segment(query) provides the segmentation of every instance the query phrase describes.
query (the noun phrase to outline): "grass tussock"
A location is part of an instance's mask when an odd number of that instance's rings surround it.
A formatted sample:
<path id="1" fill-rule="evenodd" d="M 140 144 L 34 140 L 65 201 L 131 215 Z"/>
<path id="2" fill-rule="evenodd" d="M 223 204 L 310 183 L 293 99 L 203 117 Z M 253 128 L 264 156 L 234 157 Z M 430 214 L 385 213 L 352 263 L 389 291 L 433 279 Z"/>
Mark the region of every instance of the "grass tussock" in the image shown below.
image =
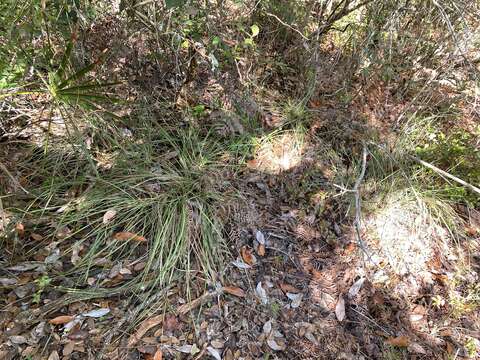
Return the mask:
<path id="1" fill-rule="evenodd" d="M 29 159 L 45 173 L 32 175 L 32 178 L 42 179 L 34 193 L 35 198 L 23 214 L 26 219 L 41 215 L 56 215 L 53 237 L 61 231 L 61 242 L 74 242 L 64 255 L 75 257 L 73 264 L 64 274 L 73 278 L 77 288 L 93 282 L 98 289 L 114 286 L 114 282 L 104 278 L 104 269 L 115 265 L 126 268 L 142 262 L 141 269 L 128 276 L 129 280 L 120 284 L 125 291 L 168 284 L 174 277 L 188 279 L 197 271 L 201 271 L 208 279 L 214 279 L 224 256 L 226 248 L 222 233 L 222 223 L 218 214 L 226 200 L 234 195 L 234 190 L 219 191 L 230 185 L 223 176 L 230 165 L 224 161 L 223 146 L 209 135 L 202 136 L 195 130 L 189 129 L 170 133 L 160 129 L 156 135 L 157 141 L 147 142 L 139 141 L 120 151 L 110 169 L 102 171 L 97 175 L 93 172 L 88 173 L 89 163 L 85 160 L 83 169 L 72 167 L 80 164 L 79 159 L 67 153 L 55 157 L 53 152 L 37 154 L 39 160 Z"/>

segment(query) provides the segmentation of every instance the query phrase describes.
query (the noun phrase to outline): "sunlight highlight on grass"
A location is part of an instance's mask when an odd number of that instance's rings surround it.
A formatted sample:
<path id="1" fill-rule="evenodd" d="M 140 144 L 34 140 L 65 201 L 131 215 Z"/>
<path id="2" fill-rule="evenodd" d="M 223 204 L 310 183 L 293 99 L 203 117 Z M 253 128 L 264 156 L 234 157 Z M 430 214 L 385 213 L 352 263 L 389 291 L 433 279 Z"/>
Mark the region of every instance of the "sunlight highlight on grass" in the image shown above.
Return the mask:
<path id="1" fill-rule="evenodd" d="M 260 171 L 272 174 L 278 174 L 282 172 L 290 170 L 301 164 L 303 155 L 305 151 L 306 147 L 303 134 L 297 130 L 290 130 L 292 131 L 276 132 L 260 139 L 257 146 L 254 157 L 254 160 L 249 163 L 250 167 Z"/>

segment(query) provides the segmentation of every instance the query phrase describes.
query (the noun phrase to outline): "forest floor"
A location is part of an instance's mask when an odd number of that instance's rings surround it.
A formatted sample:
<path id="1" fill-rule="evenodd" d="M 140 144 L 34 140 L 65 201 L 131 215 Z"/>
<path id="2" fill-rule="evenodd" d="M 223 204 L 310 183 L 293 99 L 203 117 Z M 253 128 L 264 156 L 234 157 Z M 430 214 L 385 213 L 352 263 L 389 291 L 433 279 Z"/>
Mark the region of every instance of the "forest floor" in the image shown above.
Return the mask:
<path id="1" fill-rule="evenodd" d="M 122 119 L 115 133 L 123 147 L 144 145 L 145 133 L 155 133 L 155 126 L 176 130 L 194 127 L 209 141 L 227 144 L 214 169 L 193 180 L 200 194 L 207 189 L 223 195 L 217 209 L 226 245 L 221 268 L 206 273 L 194 259 L 197 249 L 187 253 L 193 260 L 187 269 L 174 268 L 168 281 L 144 298 L 141 288 L 122 293 L 122 287 L 149 267 L 149 232 L 117 226 L 113 237 L 124 244 L 135 243 L 134 251 L 92 257 L 91 270 L 82 283 L 75 266 L 90 255 L 95 243 L 81 221 L 94 219 L 98 224 L 114 224 L 122 212 L 100 197 L 98 210 L 87 212 L 81 205 L 98 183 L 94 174 L 75 164 L 67 147 L 58 146 L 69 130 L 60 116 L 36 112 L 36 121 L 23 126 L 10 122 L 4 124 L 0 152 L 2 195 L 0 206 L 3 252 L 0 271 L 0 359 L 331 359 L 448 359 L 477 358 L 480 353 L 480 285 L 480 212 L 477 207 L 453 201 L 439 211 L 413 183 L 423 167 L 414 161 L 406 169 L 393 158 L 404 134 L 401 121 L 418 106 L 406 95 L 400 99 L 393 86 L 379 78 L 358 79 L 346 87 L 349 62 L 332 42 L 318 53 L 314 90 L 306 103 L 296 100 L 302 79 L 288 68 L 269 69 L 269 62 L 250 71 L 248 62 L 218 72 L 200 47 L 193 51 L 188 67 L 189 77 L 178 84 L 176 64 L 149 61 L 151 41 L 142 31 L 125 33 L 123 19 L 108 13 L 91 25 L 82 47 L 93 58 L 107 48 L 111 49 L 104 66 L 126 81 L 115 88 L 115 95 L 138 105 L 114 108 L 115 119 Z M 79 126 L 88 148 L 97 150 L 92 158 L 100 172 L 123 171 L 135 177 L 135 167 L 150 154 L 137 152 L 120 168 L 103 130 Z M 459 129 L 474 135 L 479 119 L 462 104 L 463 118 L 453 128 L 444 123 L 448 135 Z M 455 91 L 443 83 L 435 89 L 442 101 L 450 101 Z M 80 174 L 83 181 L 56 188 L 54 177 L 70 178 Z M 23 100 L 26 111 L 32 102 L 42 103 L 43 98 L 27 95 Z M 52 151 L 46 156 L 42 144 L 51 132 Z M 146 192 L 159 192 L 155 183 L 144 181 Z M 107 182 L 106 197 L 120 185 Z M 80 208 L 79 220 L 65 220 Z M 149 119 L 149 129 L 138 118 L 142 116 Z M 177 149 L 161 156 L 178 156 Z M 261 78 L 261 86 L 251 78 Z"/>

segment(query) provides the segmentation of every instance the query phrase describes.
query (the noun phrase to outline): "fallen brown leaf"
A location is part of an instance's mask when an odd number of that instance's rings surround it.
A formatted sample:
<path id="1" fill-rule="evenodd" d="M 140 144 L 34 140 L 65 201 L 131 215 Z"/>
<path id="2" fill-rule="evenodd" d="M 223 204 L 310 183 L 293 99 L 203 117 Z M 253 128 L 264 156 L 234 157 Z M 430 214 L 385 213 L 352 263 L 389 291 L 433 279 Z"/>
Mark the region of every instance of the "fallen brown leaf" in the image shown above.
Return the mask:
<path id="1" fill-rule="evenodd" d="M 146 238 L 144 237 L 131 232 L 119 232 L 114 234 L 114 239 L 121 241 L 131 240 L 139 242 L 146 242 Z"/>
<path id="2" fill-rule="evenodd" d="M 254 265 L 255 261 L 255 259 L 253 255 L 251 250 L 246 246 L 243 246 L 241 249 L 241 255 L 244 262 L 249 265 Z"/>
<path id="3" fill-rule="evenodd" d="M 73 320 L 74 318 L 74 316 L 64 315 L 60 315 L 62 316 L 58 316 L 50 320 L 49 321 L 50 324 L 54 325 L 58 325 L 65 324 Z"/>
<path id="4" fill-rule="evenodd" d="M 27 338 L 24 336 L 18 335 L 14 335 L 9 337 L 9 341 L 14 344 L 19 345 L 27 343 Z"/>
<path id="5" fill-rule="evenodd" d="M 55 234 L 56 238 L 60 239 L 61 240 L 66 239 L 71 233 L 71 229 L 70 229 L 66 226 L 64 226 L 57 230 Z"/>
<path id="6" fill-rule="evenodd" d="M 346 314 L 345 311 L 345 301 L 342 295 L 340 295 L 335 308 L 335 313 L 338 321 L 342 322 L 344 319 Z"/>
<path id="7" fill-rule="evenodd" d="M 349 255 L 350 254 L 354 251 L 356 250 L 356 244 L 353 242 L 351 242 L 347 244 L 344 249 L 345 253 L 345 254 Z"/>
<path id="8" fill-rule="evenodd" d="M 31 359 L 34 354 L 38 352 L 38 348 L 34 346 L 27 346 L 25 349 L 21 354 L 24 358 Z M 3 355 L 1 351 L 0 352 L 0 359 L 7 359 L 7 354 Z"/>
<path id="9" fill-rule="evenodd" d="M 283 282 L 279 284 L 281 290 L 285 293 L 298 293 L 301 291 L 299 290 L 293 286 L 287 283 L 283 283 Z"/>
<path id="10" fill-rule="evenodd" d="M 290 293 L 286 293 L 286 296 L 292 301 L 290 304 L 291 308 L 294 309 L 298 308 L 301 304 L 303 298 L 303 294 Z"/>
<path id="11" fill-rule="evenodd" d="M 156 349 L 156 347 L 149 345 L 141 345 L 136 347 L 137 351 L 143 354 L 147 358 L 153 359 L 153 354 L 155 353 Z"/>
<path id="12" fill-rule="evenodd" d="M 15 227 L 15 230 L 17 234 L 19 237 L 23 237 L 25 235 L 25 231 L 24 226 L 22 223 L 17 223 Z"/>
<path id="13" fill-rule="evenodd" d="M 83 330 L 76 329 L 74 330 L 68 334 L 67 338 L 71 340 L 77 341 L 86 339 L 87 338 L 89 334 L 88 332 Z"/>
<path id="14" fill-rule="evenodd" d="M 446 344 L 446 348 L 447 352 L 449 355 L 453 354 L 454 350 L 454 349 L 453 345 L 449 342 L 447 340 Z"/>
<path id="15" fill-rule="evenodd" d="M 176 316 L 172 314 L 167 314 L 165 317 L 164 323 L 163 326 L 164 331 L 168 331 L 172 332 L 179 329 L 181 326 Z"/>
<path id="16" fill-rule="evenodd" d="M 412 310 L 409 315 L 409 318 L 411 322 L 414 322 L 422 320 L 426 314 L 426 308 L 421 305 L 416 305 Z"/>
<path id="17" fill-rule="evenodd" d="M 410 339 L 406 336 L 399 336 L 394 338 L 392 337 L 386 340 L 386 343 L 393 346 L 400 347 L 408 347 L 410 343 Z"/>
<path id="18" fill-rule="evenodd" d="M 426 350 L 419 344 L 414 342 L 411 342 L 408 347 L 408 351 L 412 353 L 415 353 L 425 355 L 427 354 Z"/>
<path id="19" fill-rule="evenodd" d="M 259 244 L 257 250 L 257 254 L 262 257 L 265 256 L 265 245 L 261 244 Z"/>
<path id="20" fill-rule="evenodd" d="M 144 320 L 138 327 L 134 334 L 131 335 L 128 342 L 128 348 L 131 348 L 136 345 L 137 342 L 145 335 L 147 331 L 156 326 L 162 323 L 164 317 L 163 315 L 160 315 Z"/>
<path id="21" fill-rule="evenodd" d="M 277 339 L 271 338 L 267 340 L 267 344 L 272 350 L 277 351 L 282 351 L 286 349 L 286 345 L 284 341 L 281 339 Z"/>
<path id="22" fill-rule="evenodd" d="M 470 236 L 475 236 L 479 233 L 479 229 L 475 228 L 477 227 L 470 226 L 466 226 L 465 228 L 465 232 Z"/>
<path id="23" fill-rule="evenodd" d="M 108 209 L 103 216 L 103 224 L 107 224 L 111 222 L 112 219 L 116 216 L 117 212 L 117 211 L 113 209 Z"/>
<path id="24" fill-rule="evenodd" d="M 195 299 L 188 303 L 182 305 L 177 308 L 177 312 L 181 315 L 184 315 L 192 310 L 197 307 L 211 300 L 214 296 L 218 295 L 218 292 L 214 291 L 216 292 L 207 292 L 200 296 L 199 298 Z"/>
<path id="25" fill-rule="evenodd" d="M 59 356 L 57 351 L 52 351 L 52 354 L 51 352 L 48 358 L 48 360 L 60 360 L 60 356 Z"/>
<path id="26" fill-rule="evenodd" d="M 66 344 L 65 345 L 62 351 L 63 356 L 69 356 L 74 351 L 75 343 L 72 341 L 71 341 Z"/>
<path id="27" fill-rule="evenodd" d="M 453 335 L 453 333 L 451 329 L 444 329 L 440 331 L 440 336 L 444 337 L 448 337 Z"/>
<path id="28" fill-rule="evenodd" d="M 30 235 L 32 239 L 36 241 L 40 241 L 43 240 L 43 236 L 39 234 L 35 233 L 31 233 Z"/>
<path id="29" fill-rule="evenodd" d="M 252 160 L 247 161 L 246 165 L 248 169 L 249 168 L 252 169 L 256 169 L 258 165 L 258 161 L 254 159 Z"/>
<path id="30" fill-rule="evenodd" d="M 384 303 L 384 297 L 378 292 L 373 295 L 373 301 L 375 305 L 383 305 Z"/>
<path id="31" fill-rule="evenodd" d="M 448 285 L 449 283 L 449 279 L 447 275 L 441 274 L 432 274 L 434 279 L 438 281 L 444 285 Z"/>
<path id="32" fill-rule="evenodd" d="M 158 349 L 155 353 L 153 357 L 153 360 L 162 360 L 163 358 L 163 353 L 161 349 Z"/>
<path id="33" fill-rule="evenodd" d="M 269 302 L 266 290 L 264 288 L 262 285 L 262 282 L 259 282 L 256 287 L 255 291 L 257 296 L 263 305 L 267 305 Z"/>
<path id="34" fill-rule="evenodd" d="M 244 290 L 238 287 L 230 286 L 226 286 L 222 288 L 224 292 L 238 297 L 245 297 L 245 295 L 246 295 Z"/>

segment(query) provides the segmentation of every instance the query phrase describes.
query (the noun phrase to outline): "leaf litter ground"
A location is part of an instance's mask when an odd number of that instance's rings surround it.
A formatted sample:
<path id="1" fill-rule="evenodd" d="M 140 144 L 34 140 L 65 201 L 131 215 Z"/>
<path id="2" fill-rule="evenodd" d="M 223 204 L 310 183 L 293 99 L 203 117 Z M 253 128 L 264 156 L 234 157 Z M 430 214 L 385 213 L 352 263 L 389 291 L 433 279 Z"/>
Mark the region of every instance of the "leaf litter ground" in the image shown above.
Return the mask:
<path id="1" fill-rule="evenodd" d="M 193 273 L 190 290 L 175 281 L 157 294 L 160 306 L 137 322 L 131 312 L 131 299 L 117 292 L 94 296 L 65 295 L 50 288 L 47 273 L 64 269 L 80 260 L 83 249 L 63 240 L 69 236 L 70 228 L 55 226 L 54 220 L 40 217 L 16 224 L 13 235 L 26 244 L 28 251 L 21 261 L 2 261 L 0 280 L 2 297 L 0 358 L 6 359 L 167 359 L 355 359 L 469 357 L 468 338 L 478 345 L 480 321 L 476 312 L 455 316 L 451 305 L 446 304 L 444 294 L 452 290 L 459 255 L 440 247 L 428 249 L 394 245 L 402 239 L 418 238 L 424 244 L 429 242 L 424 237 L 441 239 L 446 236 L 440 229 L 407 206 L 400 209 L 397 202 L 386 210 L 388 221 L 382 221 L 378 214 L 367 217 L 362 235 L 367 244 L 373 261 L 360 249 L 352 226 L 351 205 L 332 184 L 340 172 L 355 180 L 354 160 L 329 151 L 333 146 L 319 134 L 324 129 L 336 131 L 335 140 L 349 145 L 366 130 L 364 124 L 352 122 L 340 105 L 320 97 L 308 104 L 317 116 L 303 132 L 287 131 L 276 133 L 274 129 L 283 120 L 276 112 L 265 108 L 251 97 L 238 98 L 235 85 L 227 76 L 219 81 L 211 77 L 207 64 L 203 64 L 203 80 L 190 82 L 187 94 L 198 103 L 211 103 L 216 96 L 224 99 L 226 112 L 209 111 L 201 120 L 215 126 L 219 136 L 247 132 L 228 102 L 239 104 L 250 117 L 260 118 L 263 127 L 275 135 L 259 143 L 254 155 L 233 181 L 244 197 L 226 219 L 225 235 L 229 244 L 231 257 L 214 282 L 207 282 L 200 273 Z M 103 271 L 86 281 L 92 286 L 98 281 L 113 287 L 130 279 L 143 269 L 145 262 L 135 257 L 116 262 L 97 259 Z M 164 99 L 169 91 L 156 83 L 153 75 L 139 80 L 135 76 L 139 69 L 131 69 L 128 61 L 121 70 L 131 77 L 129 92 L 141 92 L 156 86 L 162 92 L 154 95 Z M 116 240 L 143 243 L 148 240 L 141 235 L 126 230 L 115 233 Z M 479 212 L 468 212 L 471 236 L 478 238 L 480 222 Z M 103 224 L 113 223 L 118 215 L 115 209 L 110 209 L 101 215 Z M 416 253 L 410 259 L 421 259 L 416 262 L 402 262 L 402 253 Z M 19 157 L 17 148 L 2 150 L 7 160 L 12 153 Z M 193 101 L 180 93 L 177 103 Z M 35 228 L 55 231 L 54 236 L 39 232 Z M 228 115 L 230 121 L 218 126 L 217 121 Z M 466 291 L 463 280 L 453 291 Z M 8 217 L 1 208 L 3 227 Z M 462 274 L 471 283 L 472 273 Z M 385 131 L 386 124 L 381 122 L 379 131 Z M 408 225 L 419 219 L 413 228 Z M 327 78 L 324 84 L 333 85 Z M 469 250 L 478 253 L 478 247 Z"/>

